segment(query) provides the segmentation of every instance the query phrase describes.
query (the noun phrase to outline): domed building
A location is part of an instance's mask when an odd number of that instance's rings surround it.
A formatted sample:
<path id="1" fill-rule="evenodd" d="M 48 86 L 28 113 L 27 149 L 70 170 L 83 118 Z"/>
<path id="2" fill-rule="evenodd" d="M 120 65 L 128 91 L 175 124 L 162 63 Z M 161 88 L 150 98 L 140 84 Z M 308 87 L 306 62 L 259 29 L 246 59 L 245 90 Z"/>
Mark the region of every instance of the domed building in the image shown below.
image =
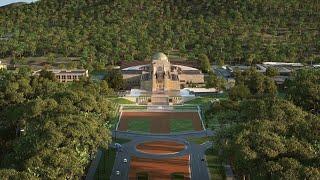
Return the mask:
<path id="1" fill-rule="evenodd" d="M 195 68 L 179 65 L 175 65 L 171 64 L 167 56 L 163 53 L 160 52 L 153 55 L 150 64 L 135 66 L 122 69 L 123 78 L 126 80 L 128 89 L 136 89 L 145 90 L 145 92 L 149 92 L 153 99 L 146 100 L 154 102 L 155 95 L 159 97 L 168 96 L 173 96 L 178 97 L 180 90 L 187 86 L 189 84 L 204 84 L 204 76 L 201 71 Z M 172 101 L 169 97 L 168 102 Z"/>
<path id="2" fill-rule="evenodd" d="M 158 61 L 157 60 L 169 62 L 168 57 L 163 53 L 159 52 L 155 54 L 154 54 L 152 58 L 152 60 Z"/>

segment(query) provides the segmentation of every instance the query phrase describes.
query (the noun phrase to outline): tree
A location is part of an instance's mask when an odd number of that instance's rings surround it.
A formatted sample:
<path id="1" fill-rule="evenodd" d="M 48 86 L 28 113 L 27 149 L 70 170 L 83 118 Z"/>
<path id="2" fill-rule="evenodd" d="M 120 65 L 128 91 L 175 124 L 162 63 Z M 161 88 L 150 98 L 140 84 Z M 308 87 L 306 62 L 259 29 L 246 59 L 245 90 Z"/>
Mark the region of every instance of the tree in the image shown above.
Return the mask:
<path id="1" fill-rule="evenodd" d="M 220 77 L 216 77 L 218 76 L 215 74 L 211 71 L 210 70 L 209 75 L 206 81 L 206 88 L 211 88 L 213 87 L 219 90 L 223 90 L 225 89 L 225 85 L 226 83 L 224 79 Z"/>
<path id="2" fill-rule="evenodd" d="M 231 160 L 238 174 L 244 178 L 254 177 L 260 179 L 302 179 L 307 178 L 315 179 L 319 174 L 319 163 L 320 159 L 317 155 L 319 148 L 318 141 L 320 138 L 320 134 L 318 130 L 320 118 L 311 114 L 305 112 L 290 102 L 282 99 L 254 99 L 244 100 L 237 104 L 228 103 L 227 107 L 225 102 L 215 102 L 219 105 L 212 106 L 213 109 L 208 110 L 214 119 L 208 119 L 209 122 L 214 121 L 218 118 L 218 122 L 221 123 L 221 128 L 216 137 L 216 145 L 223 149 L 226 156 L 231 157 Z M 312 135 L 306 135 L 311 133 Z"/>
<path id="3" fill-rule="evenodd" d="M 243 84 L 238 84 L 240 85 L 237 85 L 231 88 L 228 94 L 230 99 L 233 100 L 241 100 L 249 98 L 251 95 L 249 88 Z"/>
<path id="4" fill-rule="evenodd" d="M 202 72 L 207 73 L 211 71 L 211 67 L 209 59 L 207 56 L 208 55 L 202 54 L 201 53 L 198 57 L 200 64 Z"/>
<path id="5" fill-rule="evenodd" d="M 55 58 L 55 54 L 51 53 L 50 52 L 47 56 L 47 61 L 52 64 L 54 63 Z"/>
<path id="6" fill-rule="evenodd" d="M 143 0 L 137 6 L 135 2 L 124 1 L 121 8 L 117 8 L 119 3 L 112 1 L 108 2 L 99 8 L 89 8 L 96 5 L 96 1 L 81 1 L 71 0 L 63 4 L 59 2 L 46 2 L 20 6 L 17 10 L 14 6 L 1 9 L 0 18 L 0 57 L 44 56 L 50 53 L 67 56 L 82 56 L 82 66 L 86 63 L 90 64 L 99 61 L 101 55 L 105 56 L 107 60 L 106 64 L 116 64 L 121 60 L 144 60 L 146 56 L 156 49 L 164 51 L 178 50 L 185 57 L 192 57 L 196 54 L 205 54 L 211 59 L 217 59 L 231 62 L 252 64 L 264 61 L 276 60 L 285 61 L 297 61 L 318 55 L 314 49 L 319 49 L 318 34 L 309 31 L 320 25 L 315 16 L 311 19 L 312 23 L 303 20 L 309 18 L 310 14 L 317 14 L 316 2 L 306 4 L 302 1 L 292 1 L 284 3 L 258 1 L 226 4 L 218 2 L 190 2 L 182 1 L 176 4 L 166 1 L 154 3 Z M 300 21 L 287 17 L 298 11 L 305 12 L 300 14 Z M 122 21 L 118 21 L 118 17 L 124 17 Z M 273 22 L 272 26 L 264 22 Z M 131 12 L 141 12 L 135 15 Z M 107 12 L 109 16 L 102 16 Z M 83 28 L 88 26 L 90 21 L 90 28 Z M 279 41 L 279 36 L 283 38 Z"/>
<path id="7" fill-rule="evenodd" d="M 39 76 L 42 78 L 44 78 L 48 79 L 52 81 L 56 80 L 55 74 L 54 73 L 50 71 L 43 70 L 41 71 Z"/>
<path id="8" fill-rule="evenodd" d="M 123 89 L 125 84 L 124 85 L 125 81 L 124 82 L 123 77 L 120 71 L 118 70 L 111 70 L 106 76 L 104 80 L 108 83 L 109 87 L 115 90 L 119 90 Z"/>
<path id="9" fill-rule="evenodd" d="M 21 179 L 38 179 L 38 178 L 29 173 L 25 172 L 21 172 L 17 171 L 14 169 L 1 169 L 0 172 L 0 177 L 4 179 L 18 179 L 16 180 Z"/>
<path id="10" fill-rule="evenodd" d="M 304 69 L 299 71 L 298 71 L 293 75 L 291 79 L 286 82 L 287 90 L 286 89 L 287 97 L 290 101 L 291 100 L 297 105 L 303 108 L 308 111 L 311 111 L 315 113 L 319 113 L 320 105 L 320 70 L 314 69 Z"/>
<path id="11" fill-rule="evenodd" d="M 32 76 L 24 71 L 20 71 L 17 73 L 7 72 L 0 72 L 0 117 L 1 131 L 6 133 L 0 133 L 1 161 L 0 177 L 6 179 L 76 179 L 83 176 L 90 160 L 99 147 L 107 148 L 107 145 L 111 142 L 110 133 L 107 124 L 111 124 L 111 120 L 115 117 L 115 104 L 109 101 L 106 97 L 109 96 L 108 92 L 113 93 L 106 85 L 102 85 L 88 80 L 84 81 L 74 82 L 77 86 L 66 86 L 53 80 L 49 72 L 43 71 L 40 76 Z M 18 133 L 24 129 L 24 133 Z"/>
<path id="12" fill-rule="evenodd" d="M 238 71 L 235 72 L 236 86 L 238 85 L 242 85 L 246 86 L 249 90 L 250 94 L 251 94 L 257 97 L 269 96 L 270 97 L 275 97 L 277 93 L 277 87 L 273 79 L 262 74 L 256 71 L 256 70 L 252 68 L 250 69 L 242 72 Z M 236 90 L 232 90 L 232 94 L 237 94 L 237 92 L 233 92 Z M 242 90 L 244 88 L 240 86 Z"/>
<path id="13" fill-rule="evenodd" d="M 279 73 L 277 69 L 273 67 L 268 67 L 266 70 L 266 76 L 271 77 L 271 78 L 276 76 L 280 74 Z"/>
<path id="14" fill-rule="evenodd" d="M 224 64 L 224 60 L 221 58 L 219 58 L 216 63 L 219 67 L 222 67 Z"/>
<path id="15" fill-rule="evenodd" d="M 275 97 L 277 94 L 277 87 L 274 80 L 269 78 L 265 78 L 264 87 L 264 94 L 267 95 L 272 96 L 270 97 Z"/>

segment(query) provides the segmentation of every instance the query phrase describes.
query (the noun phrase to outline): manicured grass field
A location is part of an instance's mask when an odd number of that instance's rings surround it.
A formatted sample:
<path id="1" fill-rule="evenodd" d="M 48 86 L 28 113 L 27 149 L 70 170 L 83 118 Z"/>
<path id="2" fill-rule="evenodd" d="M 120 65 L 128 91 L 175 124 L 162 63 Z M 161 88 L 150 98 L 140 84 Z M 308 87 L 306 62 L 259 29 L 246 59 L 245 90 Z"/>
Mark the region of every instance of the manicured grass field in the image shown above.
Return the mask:
<path id="1" fill-rule="evenodd" d="M 151 124 L 150 120 L 146 119 L 133 119 L 129 121 L 128 122 L 128 131 L 140 132 L 149 133 L 150 131 L 150 122 Z"/>
<path id="2" fill-rule="evenodd" d="M 114 163 L 116 155 L 116 153 L 115 149 L 111 148 L 109 150 L 103 149 L 102 152 L 102 156 L 95 174 L 94 178 L 95 180 L 110 179 L 110 176 L 112 172 L 112 170 Z"/>
<path id="3" fill-rule="evenodd" d="M 208 166 L 209 171 L 211 176 L 211 179 L 218 180 L 223 180 L 225 179 L 225 175 L 224 168 L 222 165 L 222 159 L 219 157 L 218 152 L 218 151 L 215 147 L 212 151 L 212 149 L 207 150 L 206 153 L 206 158 Z"/>
<path id="4" fill-rule="evenodd" d="M 190 112 L 195 111 L 199 110 L 198 109 L 197 105 L 195 104 L 186 104 L 182 106 L 181 105 L 175 106 L 174 107 L 175 110 L 190 110 Z"/>
<path id="5" fill-rule="evenodd" d="M 110 100 L 116 103 L 121 104 L 135 104 L 135 103 L 131 101 L 124 98 L 110 98 Z"/>
<path id="6" fill-rule="evenodd" d="M 200 105 L 205 104 L 211 101 L 212 100 L 214 99 L 210 97 L 199 97 L 197 98 L 186 102 L 184 103 L 189 104 Z"/>
<path id="7" fill-rule="evenodd" d="M 193 131 L 194 129 L 194 127 L 191 119 L 171 119 L 170 122 L 170 132 L 176 132 Z"/>
<path id="8" fill-rule="evenodd" d="M 147 106 L 141 105 L 133 105 L 131 106 L 123 106 L 122 110 L 146 110 L 147 108 Z"/>

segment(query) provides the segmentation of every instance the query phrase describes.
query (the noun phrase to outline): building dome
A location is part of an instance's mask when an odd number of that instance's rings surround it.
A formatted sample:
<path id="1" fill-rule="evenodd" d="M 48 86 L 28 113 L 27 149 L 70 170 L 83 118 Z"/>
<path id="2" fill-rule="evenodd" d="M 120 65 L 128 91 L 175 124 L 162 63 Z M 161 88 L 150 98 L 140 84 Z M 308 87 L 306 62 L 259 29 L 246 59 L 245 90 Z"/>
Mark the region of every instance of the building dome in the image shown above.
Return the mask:
<path id="1" fill-rule="evenodd" d="M 156 61 L 154 60 L 159 61 L 164 61 L 168 62 L 168 57 L 163 53 L 159 52 L 155 54 L 152 56 L 152 61 Z"/>

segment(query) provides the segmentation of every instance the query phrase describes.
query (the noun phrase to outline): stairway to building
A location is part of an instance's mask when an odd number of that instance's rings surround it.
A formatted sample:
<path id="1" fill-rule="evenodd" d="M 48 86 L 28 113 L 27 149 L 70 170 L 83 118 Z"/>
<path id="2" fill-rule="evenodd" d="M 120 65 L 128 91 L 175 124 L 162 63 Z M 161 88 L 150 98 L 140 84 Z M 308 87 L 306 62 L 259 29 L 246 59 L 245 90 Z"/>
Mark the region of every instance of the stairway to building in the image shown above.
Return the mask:
<path id="1" fill-rule="evenodd" d="M 167 95 L 161 94 L 155 94 L 151 96 L 151 104 L 154 105 L 169 105 L 169 97 Z"/>

